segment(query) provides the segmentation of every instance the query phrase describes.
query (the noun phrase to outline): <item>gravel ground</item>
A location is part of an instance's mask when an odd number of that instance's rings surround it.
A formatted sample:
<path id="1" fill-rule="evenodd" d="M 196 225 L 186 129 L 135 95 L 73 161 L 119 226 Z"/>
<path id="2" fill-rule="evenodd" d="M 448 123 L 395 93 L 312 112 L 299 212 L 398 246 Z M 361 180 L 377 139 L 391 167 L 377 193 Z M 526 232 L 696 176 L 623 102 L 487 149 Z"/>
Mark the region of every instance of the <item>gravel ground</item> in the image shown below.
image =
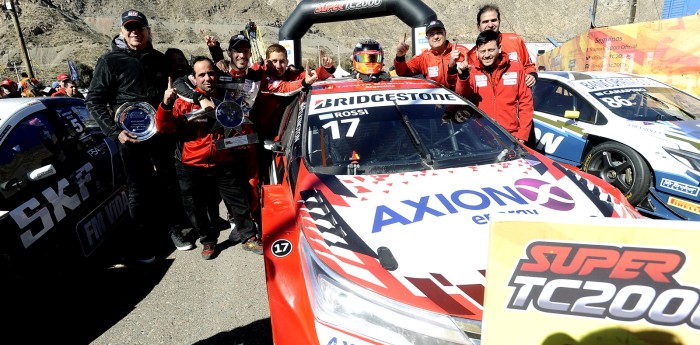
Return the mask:
<path id="1" fill-rule="evenodd" d="M 127 264 L 114 266 L 114 262 L 125 262 L 116 255 L 124 244 L 118 242 L 101 261 L 100 265 L 76 272 L 66 273 L 59 270 L 32 281 L 24 281 L 13 290 L 9 308 L 2 308 L 11 318 L 8 329 L 16 330 L 17 340 L 30 344 L 41 342 L 79 344 L 272 344 L 272 340 L 265 282 L 263 257 L 242 250 L 239 245 L 227 246 L 227 242 L 220 246 L 222 250 L 216 258 L 206 261 L 200 257 L 201 246 L 189 251 L 175 251 L 170 243 L 165 243 L 156 263 L 148 265 Z M 230 229 L 221 230 L 219 243 L 226 241 Z"/>

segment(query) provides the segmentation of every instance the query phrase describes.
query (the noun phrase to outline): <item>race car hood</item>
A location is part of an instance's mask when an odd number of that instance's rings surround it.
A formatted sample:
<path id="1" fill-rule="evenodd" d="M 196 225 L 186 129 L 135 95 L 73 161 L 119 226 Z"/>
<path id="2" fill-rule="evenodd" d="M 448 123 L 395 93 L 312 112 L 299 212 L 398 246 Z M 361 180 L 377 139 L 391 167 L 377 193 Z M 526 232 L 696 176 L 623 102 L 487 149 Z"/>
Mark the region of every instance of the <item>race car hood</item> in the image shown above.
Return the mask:
<path id="1" fill-rule="evenodd" d="M 700 151 L 700 120 L 694 120 L 690 121 L 658 121 L 654 122 L 648 121 L 630 121 L 630 127 L 643 131 L 647 135 L 653 135 L 665 140 L 674 141 L 678 143 L 683 149 L 685 145 L 677 142 L 685 142 L 695 147 L 695 151 Z"/>
<path id="2" fill-rule="evenodd" d="M 299 184 L 302 207 L 299 213 L 304 234 L 315 254 L 328 266 L 352 282 L 403 303 L 442 313 L 477 319 L 481 318 L 486 268 L 490 217 L 497 213 L 527 214 L 536 217 L 562 216 L 591 217 L 634 217 L 624 202 L 608 193 L 610 186 L 598 186 L 555 163 L 548 165 L 532 156 L 524 159 L 490 165 L 396 174 L 361 176 L 309 175 Z"/>

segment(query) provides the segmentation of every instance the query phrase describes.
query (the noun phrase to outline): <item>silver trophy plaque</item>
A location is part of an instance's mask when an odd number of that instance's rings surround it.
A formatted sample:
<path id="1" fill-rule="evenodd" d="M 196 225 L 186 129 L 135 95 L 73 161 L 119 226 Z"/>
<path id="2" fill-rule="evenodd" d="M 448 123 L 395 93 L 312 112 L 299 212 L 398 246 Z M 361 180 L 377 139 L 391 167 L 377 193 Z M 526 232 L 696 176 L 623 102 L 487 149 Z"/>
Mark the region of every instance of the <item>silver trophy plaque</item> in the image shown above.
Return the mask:
<path id="1" fill-rule="evenodd" d="M 157 129 L 155 123 L 155 110 L 149 103 L 143 102 L 128 102 L 121 105 L 117 110 L 115 114 L 115 121 L 120 127 L 122 129 L 133 135 L 140 141 L 147 140 L 157 133 Z"/>

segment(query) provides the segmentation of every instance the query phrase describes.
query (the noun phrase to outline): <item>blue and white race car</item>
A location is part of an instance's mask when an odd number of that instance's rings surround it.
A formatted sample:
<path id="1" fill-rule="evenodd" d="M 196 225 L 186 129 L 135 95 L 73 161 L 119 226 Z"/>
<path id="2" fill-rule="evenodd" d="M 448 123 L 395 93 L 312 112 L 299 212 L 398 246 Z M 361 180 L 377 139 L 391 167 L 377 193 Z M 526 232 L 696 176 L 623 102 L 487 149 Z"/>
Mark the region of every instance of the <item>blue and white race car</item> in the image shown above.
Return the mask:
<path id="1" fill-rule="evenodd" d="M 533 90 L 534 106 L 534 125 L 538 151 L 555 160 L 572 165 L 603 179 L 620 189 L 639 211 L 651 217 L 678 220 L 700 220 L 700 98 L 650 78 L 637 75 L 606 72 L 542 72 Z"/>

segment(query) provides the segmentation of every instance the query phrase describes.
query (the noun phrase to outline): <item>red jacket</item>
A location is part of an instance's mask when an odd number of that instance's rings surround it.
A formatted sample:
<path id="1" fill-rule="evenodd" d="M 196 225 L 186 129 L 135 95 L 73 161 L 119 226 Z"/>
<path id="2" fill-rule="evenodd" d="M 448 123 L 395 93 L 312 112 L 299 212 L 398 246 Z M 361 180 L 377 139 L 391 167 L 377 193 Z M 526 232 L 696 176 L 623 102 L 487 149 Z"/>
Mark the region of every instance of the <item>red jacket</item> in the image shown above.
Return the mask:
<path id="1" fill-rule="evenodd" d="M 433 80 L 442 85 L 454 90 L 457 79 L 457 71 L 455 67 L 451 72 L 448 68 L 451 53 L 454 48 L 454 44 L 447 41 L 447 48 L 440 54 L 432 49 L 412 58 L 407 62 L 404 57 L 396 57 L 394 61 L 395 72 L 399 76 L 412 76 L 421 74 L 427 79 Z M 466 47 L 457 44 L 457 49 L 462 52 L 457 62 L 463 61 L 468 52 Z"/>
<path id="2" fill-rule="evenodd" d="M 250 113 L 250 119 L 259 135 L 261 143 L 266 139 L 273 140 L 277 134 L 285 107 L 295 98 L 288 97 L 300 91 L 302 87 L 302 82 L 305 78 L 306 74 L 304 70 L 300 70 L 293 72 L 287 71 L 280 77 L 274 76 L 266 73 L 261 84 L 261 91 Z M 316 71 L 319 80 L 324 80 L 332 77 L 331 72 L 320 66 Z"/>
<path id="3" fill-rule="evenodd" d="M 66 90 L 63 88 L 61 88 L 55 92 L 51 94 L 51 97 L 67 96 Z"/>
<path id="4" fill-rule="evenodd" d="M 502 52 L 496 67 L 490 74 L 480 62 L 472 68 L 468 80 L 458 79 L 455 91 L 471 101 L 517 138 L 527 141 L 532 127 L 533 111 L 533 101 L 530 89 L 525 85 L 525 75 L 523 67 L 519 62 L 510 60 L 507 54 Z"/>
<path id="5" fill-rule="evenodd" d="M 172 109 L 165 108 L 161 102 L 156 113 L 156 127 L 159 132 L 166 133 L 179 133 L 181 140 L 177 143 L 176 155 L 185 165 L 204 167 L 211 167 L 219 165 L 228 165 L 233 164 L 237 157 L 241 157 L 241 150 L 233 149 L 216 150 L 214 141 L 224 139 L 224 127 L 219 127 L 215 131 L 210 130 L 217 124 L 215 119 L 207 117 L 188 122 L 184 115 L 200 108 L 201 107 L 178 97 L 173 105 Z M 244 133 L 250 133 L 250 128 L 244 128 Z M 205 94 L 198 87 L 196 91 Z"/>
<path id="6" fill-rule="evenodd" d="M 500 33 L 500 37 L 499 39 L 501 47 L 501 52 L 507 53 L 510 60 L 518 61 L 524 68 L 525 74 L 536 73 L 536 69 L 535 65 L 531 60 L 530 56 L 525 43 L 519 35 L 512 33 Z M 468 52 L 468 61 L 469 65 L 476 66 L 480 65 L 476 52 L 476 45 Z"/>

